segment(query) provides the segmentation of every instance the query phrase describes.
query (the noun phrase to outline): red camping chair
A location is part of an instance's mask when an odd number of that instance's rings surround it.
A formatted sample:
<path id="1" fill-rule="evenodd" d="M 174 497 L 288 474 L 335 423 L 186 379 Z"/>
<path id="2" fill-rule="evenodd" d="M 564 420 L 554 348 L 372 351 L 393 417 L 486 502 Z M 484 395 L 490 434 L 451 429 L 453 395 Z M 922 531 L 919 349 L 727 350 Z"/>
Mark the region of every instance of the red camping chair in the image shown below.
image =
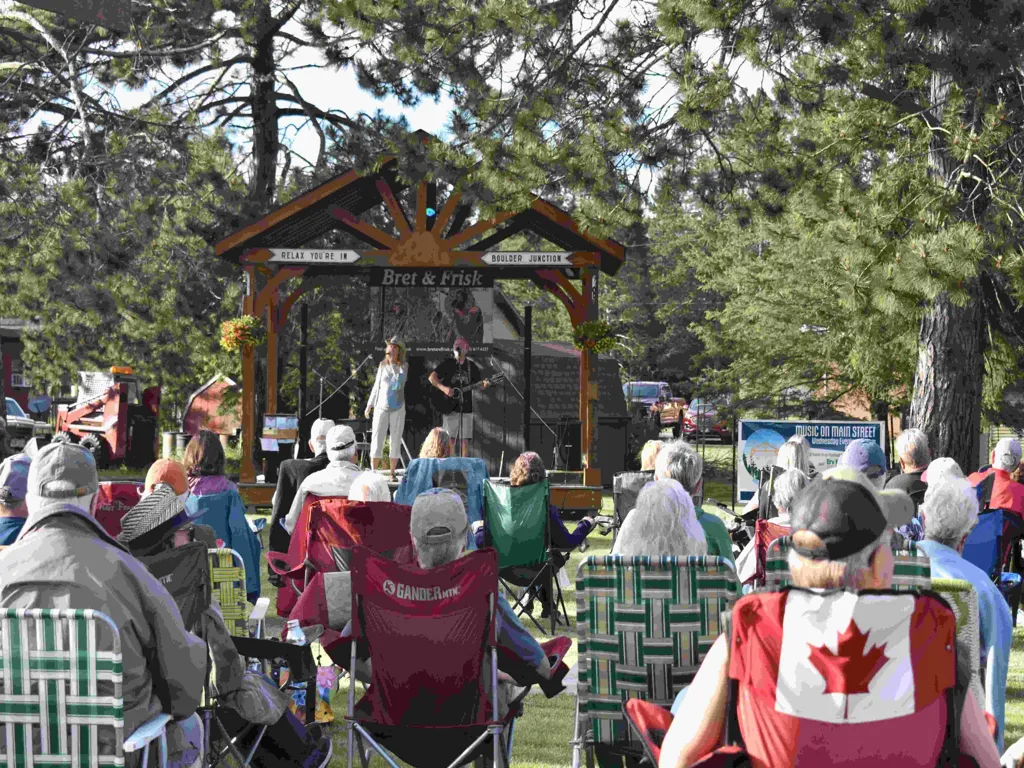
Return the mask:
<path id="1" fill-rule="evenodd" d="M 122 532 L 121 521 L 124 515 L 138 503 L 144 487 L 142 483 L 127 481 L 111 481 L 99 483 L 94 516 L 104 530 L 111 536 L 115 538 Z"/>
<path id="2" fill-rule="evenodd" d="M 395 767 L 391 754 L 418 768 L 454 767 L 484 755 L 490 739 L 495 768 L 509 767 L 506 744 L 511 742 L 511 727 L 522 697 L 515 701 L 504 718 L 498 720 L 498 665 L 496 607 L 498 588 L 497 556 L 493 549 L 476 550 L 446 565 L 427 570 L 390 561 L 359 546 L 352 551 L 353 639 L 368 641 L 373 664 L 371 686 L 356 705 L 354 686 L 349 689 L 348 714 L 348 767 L 352 768 L 355 744 L 358 739 L 362 758 L 364 743 Z M 490 697 L 484 683 L 486 677 L 490 682 Z M 355 646 L 350 661 L 355 664 Z"/>
<path id="3" fill-rule="evenodd" d="M 790 526 L 773 523 L 759 519 L 755 522 L 755 532 L 754 536 L 755 546 L 756 568 L 754 578 L 754 585 L 760 587 L 765 585 L 765 570 L 767 549 L 770 543 L 776 539 L 788 536 L 792 533 Z"/>

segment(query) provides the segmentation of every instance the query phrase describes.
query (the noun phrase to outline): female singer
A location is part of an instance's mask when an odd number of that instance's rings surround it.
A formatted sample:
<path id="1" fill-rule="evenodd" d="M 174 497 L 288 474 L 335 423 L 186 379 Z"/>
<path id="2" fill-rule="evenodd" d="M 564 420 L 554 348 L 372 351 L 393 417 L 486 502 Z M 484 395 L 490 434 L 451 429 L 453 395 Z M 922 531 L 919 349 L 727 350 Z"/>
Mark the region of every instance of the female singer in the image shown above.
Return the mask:
<path id="1" fill-rule="evenodd" d="M 365 411 L 365 416 L 368 420 L 373 412 L 371 447 L 371 467 L 377 470 L 383 457 L 384 440 L 390 432 L 389 451 L 391 477 L 394 481 L 400 455 L 406 413 L 404 391 L 408 373 L 405 344 L 395 336 L 387 342 L 385 358 L 379 363 L 373 387 Z"/>

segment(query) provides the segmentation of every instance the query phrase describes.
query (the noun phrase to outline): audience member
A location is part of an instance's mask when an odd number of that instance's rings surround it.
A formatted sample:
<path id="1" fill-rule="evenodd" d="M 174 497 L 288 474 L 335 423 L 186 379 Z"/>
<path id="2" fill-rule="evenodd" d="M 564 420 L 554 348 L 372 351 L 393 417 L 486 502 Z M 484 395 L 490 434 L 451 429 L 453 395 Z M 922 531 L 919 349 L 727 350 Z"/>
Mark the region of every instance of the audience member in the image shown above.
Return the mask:
<path id="1" fill-rule="evenodd" d="M 812 475 L 813 470 L 810 459 L 810 447 L 807 438 L 802 435 L 794 435 L 786 441 L 779 450 L 775 464 L 785 470 L 798 469 L 808 477 Z"/>
<path id="2" fill-rule="evenodd" d="M 17 543 L 0 553 L 0 608 L 92 608 L 108 615 L 119 629 L 123 665 L 124 731 L 129 734 L 157 714 L 166 713 L 174 717 L 167 730 L 169 765 L 175 768 L 202 764 L 202 725 L 195 711 L 200 702 L 207 664 L 206 644 L 186 630 L 173 598 L 139 561 L 103 530 L 91 514 L 99 484 L 92 454 L 76 445 L 55 442 L 39 451 L 30 468 L 27 483 L 28 518 Z M 114 754 L 112 729 L 100 730 L 100 754 Z"/>
<path id="3" fill-rule="evenodd" d="M 903 431 L 897 439 L 895 445 L 901 472 L 888 480 L 885 487 L 905 491 L 914 503 L 915 512 L 920 505 L 927 485 L 922 476 L 932 460 L 927 437 L 921 430 L 912 428 Z"/>
<path id="4" fill-rule="evenodd" d="M 589 514 L 580 521 L 573 532 L 569 532 L 558 509 L 554 505 L 548 504 L 552 547 L 561 550 L 571 550 L 581 545 L 594 528 L 593 514 Z M 510 486 L 517 487 L 531 485 L 542 482 L 546 479 L 546 471 L 542 459 L 537 453 L 530 451 L 520 455 L 513 464 L 510 470 Z M 473 526 L 476 548 L 482 548 L 485 544 L 485 529 L 483 521 L 475 521 Z M 535 594 L 543 606 L 542 618 L 549 616 L 546 588 L 542 585 Z M 557 570 L 564 566 L 569 556 L 564 552 L 557 552 L 552 557 L 552 566 Z M 532 606 L 534 596 L 531 596 L 527 606 L 528 612 Z"/>
<path id="5" fill-rule="evenodd" d="M 32 459 L 23 454 L 16 454 L 3 460 L 0 466 L 0 545 L 6 546 L 14 543 L 21 531 L 28 513 L 26 500 L 28 476 Z"/>
<path id="6" fill-rule="evenodd" d="M 758 638 L 755 651 L 774 660 L 773 665 L 744 674 L 734 701 L 740 734 L 753 765 L 774 766 L 827 763 L 846 765 L 904 765 L 935 766 L 943 744 L 945 717 L 936 716 L 947 700 L 941 696 L 920 711 L 914 709 L 914 696 L 891 718 L 874 717 L 862 725 L 848 721 L 841 708 L 838 717 L 829 717 L 828 703 L 841 694 L 820 695 L 827 687 L 823 672 L 807 667 L 816 676 L 803 683 L 791 679 L 802 660 L 807 658 L 807 637 L 802 633 L 791 647 L 781 616 L 765 615 L 763 624 L 753 623 L 757 607 L 744 611 L 745 605 L 765 606 L 761 612 L 778 611 L 765 605 L 774 595 L 756 594 L 743 597 L 732 612 L 731 631 Z M 890 588 L 894 562 L 889 540 L 891 530 L 912 516 L 912 503 L 903 491 L 875 491 L 875 483 L 849 467 L 831 470 L 803 490 L 793 502 L 791 513 L 794 547 L 789 556 L 793 585 L 808 590 L 861 590 Z M 692 684 L 677 697 L 675 716 L 662 745 L 659 768 L 685 768 L 722 745 L 731 673 L 739 675 L 736 664 L 730 665 L 730 637 L 721 635 L 705 658 Z M 973 757 L 984 768 L 998 767 L 999 757 L 981 709 L 967 685 L 966 675 L 958 677 L 958 687 L 965 692 L 960 720 L 960 752 Z M 805 702 L 801 709 L 815 714 L 797 714 L 788 705 L 778 706 L 773 686 L 791 702 L 790 691 L 799 690 L 798 697 L 818 697 L 824 703 L 817 708 Z M 894 710 L 896 691 L 880 688 L 871 692 L 880 706 Z M 807 594 L 793 590 L 783 595 L 782 610 Z M 915 678 L 927 679 L 935 670 L 927 665 L 919 670 L 911 666 Z M 845 667 L 835 666 L 832 680 L 845 687 Z M 816 618 L 831 625 L 844 623 L 831 613 Z M 878 664 L 896 662 L 896 646 Z M 911 663 L 910 646 L 900 653 L 906 663 Z"/>
<path id="7" fill-rule="evenodd" d="M 674 556 L 681 557 L 707 555 L 709 549 L 704 530 L 698 521 L 693 501 L 681 483 L 673 479 L 662 479 L 650 483 L 643 488 L 637 498 L 637 506 L 626 518 L 618 532 L 611 554 L 630 556 Z"/>
<path id="8" fill-rule="evenodd" d="M 795 468 L 786 471 L 776 478 L 774 488 L 774 503 L 777 514 L 766 521 L 770 523 L 786 526 L 790 526 L 790 506 L 798 494 L 807 484 L 809 479 L 805 473 Z M 736 567 L 740 583 L 746 583 L 754 578 L 757 568 L 758 557 L 764 554 L 758 552 L 757 542 L 756 538 L 750 541 L 736 559 Z"/>
<path id="9" fill-rule="evenodd" d="M 641 471 L 654 471 L 657 456 L 664 444 L 662 440 L 648 440 L 641 449 L 640 457 Z"/>
<path id="10" fill-rule="evenodd" d="M 254 757 L 257 765 L 275 761 L 310 768 L 321 768 L 330 760 L 332 748 L 330 738 L 305 728 L 288 708 L 288 697 L 261 673 L 247 670 L 232 640 L 219 605 L 214 598 L 193 630 L 206 642 L 213 667 L 213 686 L 217 701 L 217 715 L 233 737 L 241 733 L 249 723 L 269 726 Z M 192 522 L 183 502 L 170 485 L 159 483 L 145 493 L 139 502 L 122 520 L 123 531 L 117 538 L 137 557 L 143 559 L 185 546 L 197 540 L 209 545 L 213 529 Z M 241 742 L 243 754 L 251 747 L 254 732 Z"/>
<path id="11" fill-rule="evenodd" d="M 719 556 L 733 562 L 734 558 L 731 540 L 725 525 L 718 517 L 703 510 L 701 504 L 703 497 L 703 460 L 694 448 L 682 440 L 677 440 L 664 445 L 658 453 L 655 464 L 655 480 L 673 479 L 680 483 L 695 507 L 697 520 L 704 532 L 708 555 Z"/>
<path id="12" fill-rule="evenodd" d="M 441 459 L 453 457 L 454 447 L 454 443 L 448 432 L 442 427 L 435 427 L 429 432 L 420 449 L 418 458 L 432 458 Z"/>
<path id="13" fill-rule="evenodd" d="M 1022 452 L 1020 442 L 1015 438 L 1008 437 L 999 440 L 991 455 L 992 466 L 986 470 L 970 474 L 967 479 L 976 488 L 987 476 L 995 475 L 989 507 L 1011 513 L 1018 518 L 1024 517 L 1024 485 L 1013 480 L 1011 475 L 1020 465 Z"/>
<path id="14" fill-rule="evenodd" d="M 377 471 L 369 470 L 363 472 L 353 481 L 348 494 L 348 498 L 353 501 L 374 502 L 389 502 L 393 499 L 387 482 Z"/>
<path id="15" fill-rule="evenodd" d="M 240 554 L 245 568 L 247 600 L 253 603 L 259 598 L 261 589 L 260 572 L 260 541 L 251 529 L 245 516 L 246 509 L 236 485 L 224 475 L 225 457 L 218 435 L 206 430 L 202 430 L 191 439 L 186 449 L 183 464 L 188 480 L 190 494 L 185 502 L 189 513 L 197 522 L 211 527 L 226 548 L 234 549 Z"/>
<path id="16" fill-rule="evenodd" d="M 272 502 L 272 513 L 269 525 L 269 550 L 277 552 L 287 552 L 290 544 L 290 533 L 279 523 L 289 511 L 302 481 L 311 474 L 326 468 L 329 462 L 326 451 L 326 435 L 335 426 L 333 421 L 326 419 L 318 419 L 312 423 L 309 447 L 313 454 L 313 459 L 292 459 L 283 461 L 279 468 L 277 487 Z M 279 577 L 270 570 L 271 580 L 280 586 Z"/>
<path id="17" fill-rule="evenodd" d="M 865 438 L 854 439 L 849 443 L 838 461 L 838 467 L 850 467 L 864 474 L 872 483 L 877 490 L 882 490 L 885 486 L 888 463 L 884 452 L 881 447 L 876 441 Z"/>
<path id="18" fill-rule="evenodd" d="M 918 544 L 918 549 L 929 556 L 933 578 L 963 579 L 974 587 L 978 597 L 985 698 L 984 707 L 997 721 L 997 745 L 1002 749 L 1005 726 L 1005 694 L 1013 629 L 1009 606 L 987 573 L 961 557 L 969 533 L 977 522 L 978 504 L 976 493 L 967 480 L 948 476 L 942 476 L 930 483 L 920 509 L 924 524 L 925 540 Z"/>
<path id="19" fill-rule="evenodd" d="M 921 479 L 925 484 L 937 482 L 944 477 L 948 477 L 964 479 L 965 475 L 957 462 L 953 459 L 949 457 L 939 457 L 932 460 L 923 474 Z"/>
<path id="20" fill-rule="evenodd" d="M 356 439 L 353 430 L 348 425 L 335 425 L 327 435 L 326 442 L 329 465 L 324 469 L 309 475 L 301 483 L 290 510 L 282 523 L 290 536 L 297 525 L 307 495 L 312 494 L 323 497 L 347 497 L 353 482 L 363 471 L 351 461 L 356 455 Z"/>

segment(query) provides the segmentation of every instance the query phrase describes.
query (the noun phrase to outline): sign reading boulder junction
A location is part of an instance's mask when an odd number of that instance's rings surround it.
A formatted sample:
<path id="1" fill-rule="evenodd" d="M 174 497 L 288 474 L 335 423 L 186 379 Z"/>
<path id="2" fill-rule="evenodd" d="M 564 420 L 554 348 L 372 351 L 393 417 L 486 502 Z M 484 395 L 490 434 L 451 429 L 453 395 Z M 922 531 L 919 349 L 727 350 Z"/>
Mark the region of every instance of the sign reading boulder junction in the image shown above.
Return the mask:
<path id="1" fill-rule="evenodd" d="M 272 256 L 269 260 L 270 263 L 321 264 L 352 264 L 360 260 L 359 252 L 352 250 L 320 249 L 292 249 L 270 248 Z"/>
<path id="2" fill-rule="evenodd" d="M 427 288 L 488 288 L 494 286 L 494 275 L 478 269 L 418 268 L 381 268 L 370 270 L 369 286 L 378 287 Z"/>
<path id="3" fill-rule="evenodd" d="M 573 266 L 570 260 L 571 252 L 510 252 L 492 251 L 485 253 L 482 257 L 482 261 L 491 266 L 520 266 L 525 267 L 548 266 Z"/>

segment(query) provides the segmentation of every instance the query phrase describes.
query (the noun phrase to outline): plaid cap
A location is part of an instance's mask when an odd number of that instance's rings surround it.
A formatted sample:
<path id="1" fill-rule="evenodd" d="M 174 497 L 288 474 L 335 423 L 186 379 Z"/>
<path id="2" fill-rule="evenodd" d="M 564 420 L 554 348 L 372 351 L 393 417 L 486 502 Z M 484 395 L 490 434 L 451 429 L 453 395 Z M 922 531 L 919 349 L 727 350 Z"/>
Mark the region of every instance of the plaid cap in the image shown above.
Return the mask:
<path id="1" fill-rule="evenodd" d="M 122 517 L 122 531 L 118 536 L 118 541 L 134 550 L 146 549 L 159 543 L 169 534 L 191 520 L 184 502 L 170 485 L 161 482 L 149 493 L 141 498 L 137 505 Z"/>
<path id="2" fill-rule="evenodd" d="M 811 559 L 837 560 L 854 554 L 876 542 L 886 529 L 908 524 L 913 516 L 913 502 L 905 492 L 898 490 L 876 491 L 865 475 L 849 467 L 838 467 L 827 471 L 798 494 L 790 508 L 792 532 L 807 531 L 815 534 L 823 543 L 822 548 L 793 547 L 798 553 Z"/>
<path id="3" fill-rule="evenodd" d="M 41 449 L 32 462 L 28 477 L 27 495 L 37 497 L 41 500 L 34 504 L 33 511 L 37 513 L 47 509 L 59 506 L 67 500 L 95 494 L 98 490 L 98 479 L 95 461 L 91 453 L 79 445 L 63 442 L 49 444 Z"/>
<path id="4" fill-rule="evenodd" d="M 444 543 L 465 535 L 468 525 L 468 519 L 463 502 L 457 493 L 449 489 L 435 487 L 417 496 L 412 507 L 410 519 L 410 533 L 413 539 L 420 543 L 435 544 Z"/>
<path id="5" fill-rule="evenodd" d="M 838 461 L 838 466 L 850 467 L 865 474 L 870 478 L 874 478 L 886 472 L 888 468 L 886 457 L 884 452 L 878 443 L 870 439 L 860 438 L 849 443 Z"/>
<path id="6" fill-rule="evenodd" d="M 5 503 L 20 502 L 26 498 L 28 485 L 28 479 L 31 463 L 31 459 L 24 454 L 20 453 L 9 457 L 0 464 L 0 502 Z"/>

